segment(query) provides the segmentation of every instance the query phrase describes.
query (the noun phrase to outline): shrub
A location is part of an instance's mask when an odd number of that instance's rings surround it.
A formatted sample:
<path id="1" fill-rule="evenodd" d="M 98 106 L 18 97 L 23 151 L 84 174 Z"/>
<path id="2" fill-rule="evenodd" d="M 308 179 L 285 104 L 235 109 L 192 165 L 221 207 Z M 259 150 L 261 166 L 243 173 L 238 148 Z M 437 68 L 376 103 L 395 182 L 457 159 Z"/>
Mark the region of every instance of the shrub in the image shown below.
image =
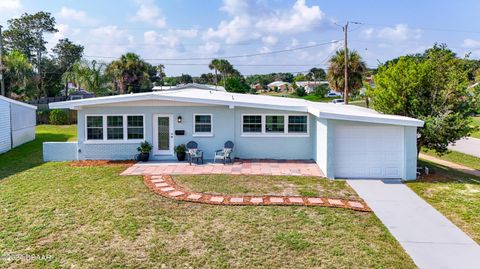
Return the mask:
<path id="1" fill-rule="evenodd" d="M 53 109 L 55 110 L 51 110 L 50 113 L 49 118 L 50 124 L 57 125 L 63 125 L 67 123 L 67 115 L 65 111 L 63 110 L 57 109 Z"/>
<path id="2" fill-rule="evenodd" d="M 306 95 L 306 92 L 304 87 L 300 87 L 296 89 L 296 95 L 300 97 L 302 97 Z"/>
<path id="3" fill-rule="evenodd" d="M 316 86 L 314 89 L 314 93 L 316 96 L 320 96 L 323 97 L 328 94 L 330 90 L 328 85 L 324 84 L 323 84 Z"/>

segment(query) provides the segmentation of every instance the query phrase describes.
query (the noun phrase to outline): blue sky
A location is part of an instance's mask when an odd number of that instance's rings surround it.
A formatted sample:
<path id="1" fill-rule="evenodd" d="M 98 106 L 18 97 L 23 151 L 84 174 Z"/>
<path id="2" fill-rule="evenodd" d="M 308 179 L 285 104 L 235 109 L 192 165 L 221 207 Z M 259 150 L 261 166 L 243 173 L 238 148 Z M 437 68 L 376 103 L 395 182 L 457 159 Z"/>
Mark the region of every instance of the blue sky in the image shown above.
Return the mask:
<path id="1" fill-rule="evenodd" d="M 178 75 L 185 72 L 195 75 L 209 71 L 207 65 L 210 58 L 263 53 L 309 46 L 314 47 L 286 52 L 248 57 L 228 58 L 244 75 L 282 71 L 301 72 L 316 66 L 326 67 L 326 60 L 342 43 L 335 40 L 343 40 L 343 32 L 334 23 L 342 24 L 348 20 L 363 23 L 351 26 L 349 36 L 349 47 L 358 50 L 369 66 L 374 67 L 380 62 L 405 54 L 420 52 L 436 43 L 445 43 L 461 56 L 471 52 L 471 58 L 480 58 L 480 34 L 478 16 L 480 1 L 469 0 L 457 1 L 406 0 L 402 1 L 293 0 L 289 1 L 271 0 L 244 1 L 236 0 L 175 0 L 165 1 L 143 0 L 118 0 L 114 1 L 100 0 L 68 1 L 46 0 L 0 0 L 0 24 L 5 26 L 8 19 L 26 12 L 49 11 L 55 16 L 60 32 L 47 36 L 51 48 L 59 38 L 68 38 L 85 46 L 87 59 L 95 59 L 107 62 L 125 52 L 136 52 L 153 64 L 162 63 L 166 65 L 167 75 Z"/>

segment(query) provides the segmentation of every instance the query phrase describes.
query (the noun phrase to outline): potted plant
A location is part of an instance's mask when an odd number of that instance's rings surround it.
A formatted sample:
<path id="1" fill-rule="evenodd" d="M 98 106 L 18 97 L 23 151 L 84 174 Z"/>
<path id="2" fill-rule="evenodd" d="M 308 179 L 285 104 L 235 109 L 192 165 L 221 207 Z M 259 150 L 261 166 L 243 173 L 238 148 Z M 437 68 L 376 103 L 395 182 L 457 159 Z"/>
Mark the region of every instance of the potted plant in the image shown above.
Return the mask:
<path id="1" fill-rule="evenodd" d="M 147 162 L 149 159 L 149 153 L 150 153 L 152 149 L 152 145 L 149 142 L 145 141 L 140 144 L 140 145 L 137 149 L 140 153 L 138 156 L 138 160 L 143 162 Z"/>
<path id="2" fill-rule="evenodd" d="M 181 144 L 177 146 L 176 146 L 174 150 L 175 150 L 177 156 L 177 160 L 180 161 L 184 161 L 186 157 L 186 149 L 187 151 L 185 144 Z"/>

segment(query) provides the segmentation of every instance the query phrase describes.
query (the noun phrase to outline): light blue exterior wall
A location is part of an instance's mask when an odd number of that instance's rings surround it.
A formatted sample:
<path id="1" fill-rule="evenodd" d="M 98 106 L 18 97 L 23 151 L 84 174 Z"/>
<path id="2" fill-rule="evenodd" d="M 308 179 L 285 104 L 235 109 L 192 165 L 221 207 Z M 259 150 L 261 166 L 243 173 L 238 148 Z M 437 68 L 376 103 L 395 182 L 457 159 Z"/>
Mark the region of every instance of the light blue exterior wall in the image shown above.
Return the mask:
<path id="1" fill-rule="evenodd" d="M 405 164 L 404 179 L 408 180 L 412 180 L 416 179 L 417 156 L 417 127 L 404 127 L 404 140 Z"/>
<path id="2" fill-rule="evenodd" d="M 316 135 L 315 139 L 316 143 L 314 143 L 315 148 L 315 152 L 314 157 L 321 170 L 322 170 L 326 177 L 331 178 L 335 178 L 334 169 L 334 163 L 335 159 L 334 152 L 334 144 L 333 133 L 335 125 L 334 121 L 320 118 L 316 118 L 316 129 Z"/>
<path id="3" fill-rule="evenodd" d="M 11 148 L 11 134 L 10 113 L 10 103 L 4 100 L 0 99 L 0 153 L 2 153 L 10 150 Z"/>
<path id="4" fill-rule="evenodd" d="M 173 122 L 174 130 L 185 130 L 185 136 L 174 135 L 174 145 L 185 144 L 189 141 L 196 141 L 204 152 L 204 159 L 213 159 L 215 150 L 222 149 L 225 142 L 229 140 L 233 141 L 235 145 L 233 156 L 243 158 L 250 158 L 299 159 L 312 159 L 314 150 L 312 134 L 304 137 L 243 137 L 241 131 L 241 114 L 300 114 L 309 116 L 310 131 L 314 129 L 315 124 L 314 117 L 306 113 L 300 113 L 270 110 L 221 106 L 159 106 L 155 107 L 145 106 L 127 106 L 123 107 L 96 107 L 86 108 L 78 111 L 78 137 L 79 159 L 110 159 L 114 160 L 133 159 L 137 152 L 138 142 L 132 143 L 127 142 L 117 143 L 112 143 L 108 141 L 96 142 L 85 142 L 85 115 L 130 114 L 144 114 L 145 126 L 145 140 L 153 144 L 153 114 L 169 114 L 173 116 Z M 207 137 L 193 136 L 193 114 L 212 114 L 212 120 L 213 136 Z M 151 154 L 151 160 L 172 160 L 177 158 L 173 155 L 157 155 Z M 177 116 L 182 116 L 182 123 L 177 122 Z"/>
<path id="5" fill-rule="evenodd" d="M 78 147 L 77 142 L 43 142 L 43 161 L 72 161 L 78 159 Z"/>

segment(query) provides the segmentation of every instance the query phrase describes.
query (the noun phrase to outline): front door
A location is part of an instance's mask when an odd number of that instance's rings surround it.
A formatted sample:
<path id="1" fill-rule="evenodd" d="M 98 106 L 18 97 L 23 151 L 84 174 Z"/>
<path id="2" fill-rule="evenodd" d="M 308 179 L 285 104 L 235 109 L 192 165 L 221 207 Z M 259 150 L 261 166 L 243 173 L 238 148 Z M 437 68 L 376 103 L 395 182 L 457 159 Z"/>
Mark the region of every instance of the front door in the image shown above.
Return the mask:
<path id="1" fill-rule="evenodd" d="M 171 115 L 156 114 L 153 118 L 154 129 L 153 139 L 154 137 L 154 154 L 159 155 L 173 155 L 174 136 L 173 135 L 173 116 Z"/>

